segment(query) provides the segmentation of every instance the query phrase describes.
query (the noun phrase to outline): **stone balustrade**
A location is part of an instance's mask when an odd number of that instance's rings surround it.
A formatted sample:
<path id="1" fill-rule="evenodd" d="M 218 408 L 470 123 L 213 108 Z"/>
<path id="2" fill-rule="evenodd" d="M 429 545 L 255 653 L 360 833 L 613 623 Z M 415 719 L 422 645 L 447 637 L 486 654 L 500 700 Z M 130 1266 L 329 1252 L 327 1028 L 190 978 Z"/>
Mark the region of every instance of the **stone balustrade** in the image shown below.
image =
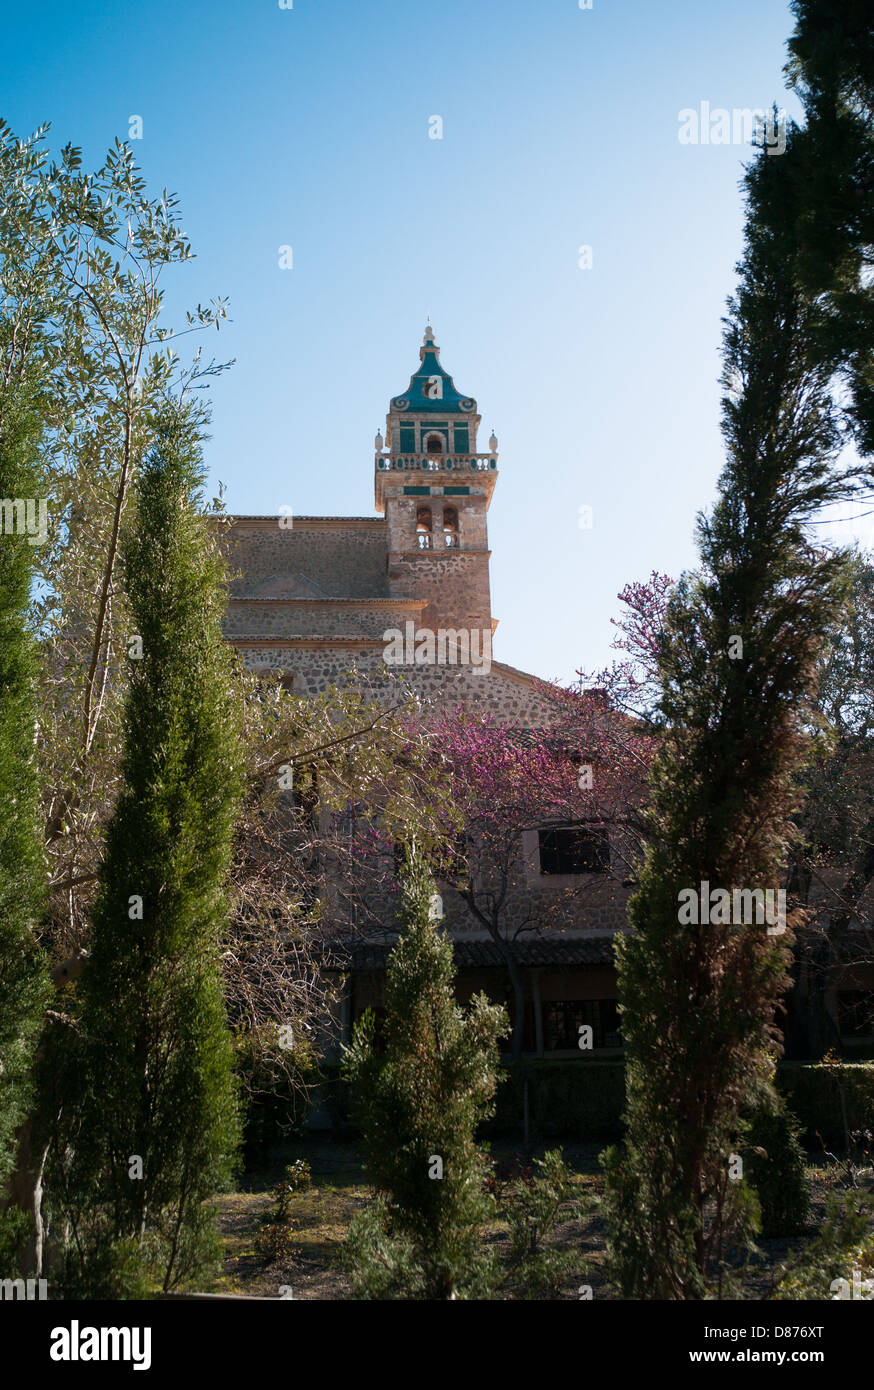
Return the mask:
<path id="1" fill-rule="evenodd" d="M 410 471 L 448 472 L 497 471 L 497 454 L 442 455 L 414 454 L 392 455 L 388 453 L 376 454 L 376 467 L 378 471 Z"/>

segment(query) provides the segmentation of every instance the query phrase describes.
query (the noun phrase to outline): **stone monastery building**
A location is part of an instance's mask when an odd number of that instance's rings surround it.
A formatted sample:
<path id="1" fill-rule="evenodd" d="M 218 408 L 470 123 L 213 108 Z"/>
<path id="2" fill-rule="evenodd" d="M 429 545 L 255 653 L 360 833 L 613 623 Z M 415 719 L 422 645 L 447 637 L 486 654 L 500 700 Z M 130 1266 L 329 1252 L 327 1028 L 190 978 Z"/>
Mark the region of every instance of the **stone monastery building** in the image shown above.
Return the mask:
<path id="1" fill-rule="evenodd" d="M 408 389 L 390 400 L 385 433 L 375 436 L 374 516 L 290 517 L 235 515 L 227 539 L 235 572 L 224 633 L 251 666 L 280 670 L 296 694 L 316 694 L 343 680 L 353 665 L 372 689 L 384 683 L 392 663 L 404 662 L 405 680 L 426 699 L 454 706 L 482 704 L 498 718 L 532 729 L 546 720 L 535 677 L 491 658 L 491 642 L 498 621 L 491 614 L 487 517 L 498 478 L 497 438 L 491 435 L 486 452 L 478 450 L 480 420 L 475 399 L 460 393 L 442 364 L 430 323 Z M 590 889 L 571 929 L 550 935 L 521 936 L 514 948 L 525 979 L 525 1050 L 532 1055 L 575 1056 L 580 1024 L 592 1025 L 596 1049 L 607 1055 L 619 1047 L 612 948 L 613 932 L 623 924 L 626 893 L 619 870 L 611 874 L 611 848 L 605 833 L 588 840 L 533 830 L 524 833 L 525 893 L 554 894 L 585 875 Z M 500 951 L 453 893 L 444 897 L 444 910 L 454 939 L 460 998 L 484 988 L 495 999 L 507 999 L 506 967 Z M 379 1008 L 388 940 L 357 941 L 350 949 L 341 1032 L 368 1005 Z M 422 662 L 415 658 L 421 632 L 434 635 L 434 648 Z"/>

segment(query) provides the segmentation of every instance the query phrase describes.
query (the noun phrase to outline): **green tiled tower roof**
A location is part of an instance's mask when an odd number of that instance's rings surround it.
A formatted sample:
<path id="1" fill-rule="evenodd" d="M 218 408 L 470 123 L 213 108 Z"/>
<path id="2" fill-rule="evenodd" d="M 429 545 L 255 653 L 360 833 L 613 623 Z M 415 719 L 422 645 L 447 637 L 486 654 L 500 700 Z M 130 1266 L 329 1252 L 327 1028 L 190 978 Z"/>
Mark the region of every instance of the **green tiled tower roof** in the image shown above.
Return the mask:
<path id="1" fill-rule="evenodd" d="M 441 365 L 433 328 L 429 323 L 426 327 L 423 343 L 419 350 L 420 366 L 411 378 L 407 393 L 391 399 L 390 410 L 400 412 L 431 413 L 439 415 L 476 413 L 476 403 L 474 399 L 463 396 L 457 391 L 451 377 Z"/>

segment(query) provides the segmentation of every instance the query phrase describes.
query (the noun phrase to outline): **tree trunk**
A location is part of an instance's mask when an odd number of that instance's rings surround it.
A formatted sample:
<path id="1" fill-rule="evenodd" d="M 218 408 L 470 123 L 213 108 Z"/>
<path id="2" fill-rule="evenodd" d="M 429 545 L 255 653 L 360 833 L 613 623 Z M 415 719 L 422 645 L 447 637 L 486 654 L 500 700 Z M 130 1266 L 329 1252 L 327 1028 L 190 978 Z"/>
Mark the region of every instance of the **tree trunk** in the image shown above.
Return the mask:
<path id="1" fill-rule="evenodd" d="M 29 1117 L 18 1130 L 18 1159 L 15 1171 L 10 1181 L 4 1209 L 17 1208 L 32 1217 L 33 1225 L 20 1252 L 21 1271 L 25 1278 L 40 1278 L 43 1272 L 43 1227 L 41 1205 L 43 1188 L 42 1183 L 45 1162 L 48 1152 L 47 1144 L 40 1154 L 33 1151 L 33 1120 Z"/>
<path id="2" fill-rule="evenodd" d="M 21 1254 L 22 1270 L 25 1277 L 41 1277 L 43 1272 L 43 1248 L 44 1230 L 41 1207 L 43 1188 L 43 1174 L 49 1146 L 45 1147 L 42 1153 L 35 1152 L 33 1145 L 33 1117 L 31 1114 L 20 1127 L 17 1136 L 17 1158 L 15 1170 L 9 1182 L 8 1195 L 2 1209 L 16 1208 L 33 1217 L 33 1229 Z M 88 955 L 86 950 L 77 955 L 53 966 L 50 973 L 52 981 L 58 990 L 79 978 Z M 35 1060 L 41 1056 L 41 1044 Z"/>
<path id="3" fill-rule="evenodd" d="M 519 1061 L 522 1056 L 522 1049 L 524 1029 L 524 989 L 521 973 L 512 953 L 508 948 L 505 954 L 508 973 L 513 993 L 514 1007 L 514 1016 L 511 1049 L 511 1057 L 513 1061 Z"/>

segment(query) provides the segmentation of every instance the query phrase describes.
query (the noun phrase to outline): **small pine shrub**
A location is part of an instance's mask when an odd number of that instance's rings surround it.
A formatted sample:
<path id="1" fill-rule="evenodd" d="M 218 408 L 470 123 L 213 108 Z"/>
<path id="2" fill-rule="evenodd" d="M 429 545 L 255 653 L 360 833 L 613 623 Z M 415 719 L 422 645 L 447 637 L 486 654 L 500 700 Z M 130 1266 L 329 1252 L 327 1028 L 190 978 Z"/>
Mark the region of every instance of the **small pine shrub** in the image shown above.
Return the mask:
<path id="1" fill-rule="evenodd" d="M 510 1235 L 510 1257 L 507 1277 L 522 1289 L 526 1298 L 542 1297 L 555 1292 L 571 1269 L 576 1269 L 580 1261 L 576 1250 L 561 1252 L 547 1246 L 546 1241 L 560 1221 L 568 1220 L 579 1214 L 583 1204 L 574 1198 L 575 1187 L 573 1174 L 564 1160 L 561 1149 L 554 1149 L 520 1171 L 516 1181 L 508 1184 L 498 1203 L 499 1212 L 508 1223 Z"/>
<path id="2" fill-rule="evenodd" d="M 385 1056 L 379 1057 L 372 1013 L 359 1020 L 345 1058 L 345 1072 L 354 1089 L 370 1169 L 378 1195 L 363 1214 L 353 1219 L 346 1245 L 346 1260 L 358 1294 L 365 1298 L 450 1299 L 479 1296 L 489 1275 L 491 1256 L 482 1236 L 493 1206 L 484 1189 L 485 1161 L 475 1142 L 476 1126 L 492 1111 L 498 1061 L 498 1039 L 507 1029 L 506 1014 L 480 994 L 465 1011 L 454 1001 L 452 944 L 432 918 L 433 883 L 422 856 L 409 851 L 401 881 L 401 935 L 389 958 L 386 983 Z"/>

